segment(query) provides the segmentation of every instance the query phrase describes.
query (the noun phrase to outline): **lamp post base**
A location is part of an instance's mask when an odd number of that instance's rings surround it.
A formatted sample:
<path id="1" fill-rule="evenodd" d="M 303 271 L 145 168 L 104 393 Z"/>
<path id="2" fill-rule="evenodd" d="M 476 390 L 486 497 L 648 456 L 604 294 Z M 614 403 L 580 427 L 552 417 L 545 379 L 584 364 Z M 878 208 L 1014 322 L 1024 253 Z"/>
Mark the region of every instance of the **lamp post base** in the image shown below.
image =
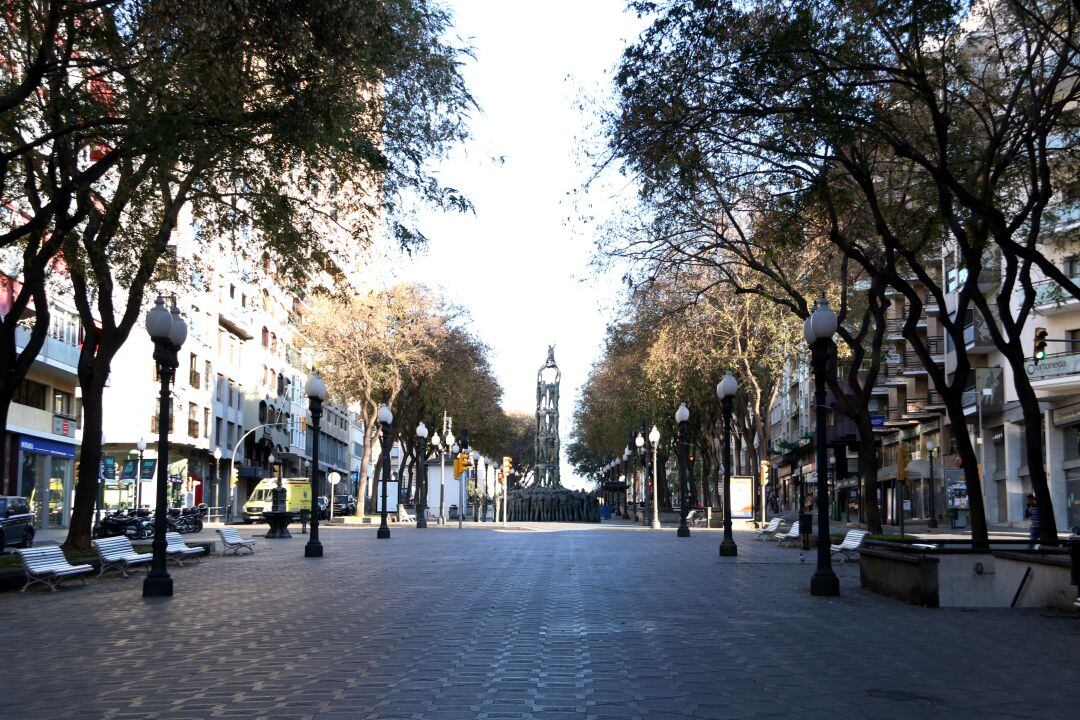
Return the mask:
<path id="1" fill-rule="evenodd" d="M 690 530 L 689 526 L 685 525 L 680 525 L 677 530 L 677 537 L 690 537 Z"/>
<path id="2" fill-rule="evenodd" d="M 823 596 L 828 597 L 840 595 L 839 581 L 837 576 L 831 572 L 818 572 L 812 577 L 811 584 L 811 594 L 815 596 Z"/>
<path id="3" fill-rule="evenodd" d="M 440 526 L 445 526 L 447 522 L 445 517 L 441 515 L 440 515 L 437 521 L 437 525 Z"/>
<path id="4" fill-rule="evenodd" d="M 719 555 L 722 557 L 736 557 L 738 554 L 737 546 L 733 539 L 727 538 L 721 542 L 719 549 Z"/>
<path id="5" fill-rule="evenodd" d="M 659 530 L 661 529 L 661 525 L 659 521 L 659 520 L 654 518 L 651 523 L 650 527 L 654 530 Z"/>
<path id="6" fill-rule="evenodd" d="M 425 516 L 427 512 L 418 511 L 418 514 L 416 524 L 416 528 L 427 528 L 427 520 Z"/>
<path id="7" fill-rule="evenodd" d="M 388 526 L 380 526 L 377 531 L 377 539 L 390 539 L 390 530 Z"/>
<path id="8" fill-rule="evenodd" d="M 936 529 L 938 526 L 937 518 L 932 516 L 927 523 L 927 527 L 930 529 Z"/>
<path id="9" fill-rule="evenodd" d="M 305 546 L 305 557 L 311 558 L 318 557 L 323 557 L 323 547 L 321 542 L 315 542 L 309 541 Z"/>
<path id="10" fill-rule="evenodd" d="M 159 575 L 149 574 L 145 577 L 143 587 L 143 597 L 171 597 L 173 594 L 173 582 L 171 577 L 167 572 Z"/>

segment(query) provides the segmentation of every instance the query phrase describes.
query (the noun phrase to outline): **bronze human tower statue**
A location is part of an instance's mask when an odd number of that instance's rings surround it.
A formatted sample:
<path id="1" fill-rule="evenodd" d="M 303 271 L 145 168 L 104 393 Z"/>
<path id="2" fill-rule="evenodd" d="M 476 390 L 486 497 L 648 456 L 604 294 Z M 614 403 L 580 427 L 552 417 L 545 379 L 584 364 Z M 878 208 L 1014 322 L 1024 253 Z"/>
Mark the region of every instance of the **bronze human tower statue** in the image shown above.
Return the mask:
<path id="1" fill-rule="evenodd" d="M 559 429 L 559 390 L 561 373 L 554 359 L 554 345 L 548 347 L 547 359 L 538 372 L 537 389 L 535 464 L 535 487 L 560 488 L 560 452 Z"/>

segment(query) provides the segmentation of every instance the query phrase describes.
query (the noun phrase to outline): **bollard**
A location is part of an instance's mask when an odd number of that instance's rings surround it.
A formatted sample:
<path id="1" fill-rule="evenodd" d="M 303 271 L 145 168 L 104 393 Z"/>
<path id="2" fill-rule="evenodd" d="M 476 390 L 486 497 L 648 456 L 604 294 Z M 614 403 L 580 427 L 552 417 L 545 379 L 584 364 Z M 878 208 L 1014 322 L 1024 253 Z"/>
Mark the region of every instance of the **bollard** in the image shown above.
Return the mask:
<path id="1" fill-rule="evenodd" d="M 310 511 L 307 509 L 300 509 L 300 519 L 302 526 L 301 530 L 301 534 L 307 534 L 307 526 L 310 514 Z"/>
<path id="2" fill-rule="evenodd" d="M 802 544 L 803 550 L 809 550 L 809 540 L 813 532 L 813 517 L 812 513 L 804 512 L 799 514 L 799 527 L 802 540 Z"/>

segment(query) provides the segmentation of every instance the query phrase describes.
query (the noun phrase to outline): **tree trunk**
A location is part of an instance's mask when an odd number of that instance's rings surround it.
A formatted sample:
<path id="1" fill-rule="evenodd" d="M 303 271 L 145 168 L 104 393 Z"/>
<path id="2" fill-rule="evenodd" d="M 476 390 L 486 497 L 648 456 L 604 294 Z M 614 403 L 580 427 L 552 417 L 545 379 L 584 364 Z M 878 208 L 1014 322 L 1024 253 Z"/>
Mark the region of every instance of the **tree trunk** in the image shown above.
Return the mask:
<path id="1" fill-rule="evenodd" d="M 879 464 L 877 450 L 877 442 L 869 412 L 865 408 L 860 412 L 856 413 L 853 419 L 856 424 L 859 435 L 859 473 L 862 480 L 860 502 L 866 527 L 872 534 L 883 534 L 883 530 L 880 509 L 877 501 Z"/>
<path id="2" fill-rule="evenodd" d="M 103 393 L 109 374 L 108 363 L 92 357 L 93 353 L 87 353 L 84 347 L 84 355 L 80 359 L 80 386 L 82 390 L 83 432 L 74 501 L 67 538 L 62 545 L 63 549 L 84 552 L 91 551 L 91 534 L 95 507 L 99 493 L 99 474 L 102 451 L 101 438 L 103 415 Z M 165 422 L 165 418 L 160 418 L 159 422 Z M 84 362 L 86 355 L 91 356 Z"/>
<path id="3" fill-rule="evenodd" d="M 1039 511 L 1039 540 L 1041 544 L 1055 545 L 1059 544 L 1058 533 L 1053 508 L 1053 500 L 1049 488 L 1046 467 L 1047 459 L 1044 454 L 1044 440 L 1042 432 L 1042 413 L 1039 406 L 1039 401 L 1027 377 L 1026 358 L 1018 340 L 1013 340 L 1003 353 L 1008 361 L 1014 377 L 1014 388 L 1023 413 L 1027 462 L 1033 494 L 1035 495 Z"/>

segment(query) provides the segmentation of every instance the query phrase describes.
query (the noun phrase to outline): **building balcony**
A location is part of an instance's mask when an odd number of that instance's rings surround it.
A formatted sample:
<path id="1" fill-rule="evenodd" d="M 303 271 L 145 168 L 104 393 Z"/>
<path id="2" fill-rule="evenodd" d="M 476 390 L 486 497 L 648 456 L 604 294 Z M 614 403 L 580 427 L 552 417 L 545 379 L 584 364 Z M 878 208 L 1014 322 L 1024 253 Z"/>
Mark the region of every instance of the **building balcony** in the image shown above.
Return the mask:
<path id="1" fill-rule="evenodd" d="M 886 358 L 886 362 L 882 366 L 879 376 L 882 384 L 887 386 L 906 385 L 907 380 L 904 374 L 904 365 L 901 360 L 899 355 L 891 355 Z"/>
<path id="2" fill-rule="evenodd" d="M 35 359 L 40 362 L 72 375 L 77 375 L 78 362 L 81 351 L 79 347 L 61 342 L 49 335 L 44 342 L 41 349 Z M 18 325 L 15 330 L 16 347 L 21 352 L 29 342 L 30 336 L 30 330 Z"/>
<path id="3" fill-rule="evenodd" d="M 997 290 L 1001 282 L 1000 272 L 1001 258 L 999 253 L 990 252 L 984 257 L 977 281 L 978 290 L 984 294 Z M 967 282 L 970 275 L 967 268 L 952 268 L 947 271 L 946 278 L 946 293 L 956 293 Z"/>
<path id="4" fill-rule="evenodd" d="M 1066 291 L 1055 281 L 1047 279 L 1033 284 L 1036 294 L 1035 307 L 1039 314 L 1046 316 L 1059 314 L 1080 309 L 1080 300 Z M 1080 277 L 1070 278 L 1080 284 Z"/>
<path id="5" fill-rule="evenodd" d="M 251 311 L 234 302 L 223 302 L 219 308 L 219 324 L 245 340 L 252 339 L 253 335 L 253 320 Z"/>
<path id="6" fill-rule="evenodd" d="M 999 412 L 1004 406 L 1004 386 L 1002 380 L 1002 370 L 998 368 L 976 368 L 972 371 L 974 375 L 973 383 L 966 388 L 962 397 L 962 403 L 967 414 L 972 414 L 978 411 L 981 404 L 982 413 Z"/>

